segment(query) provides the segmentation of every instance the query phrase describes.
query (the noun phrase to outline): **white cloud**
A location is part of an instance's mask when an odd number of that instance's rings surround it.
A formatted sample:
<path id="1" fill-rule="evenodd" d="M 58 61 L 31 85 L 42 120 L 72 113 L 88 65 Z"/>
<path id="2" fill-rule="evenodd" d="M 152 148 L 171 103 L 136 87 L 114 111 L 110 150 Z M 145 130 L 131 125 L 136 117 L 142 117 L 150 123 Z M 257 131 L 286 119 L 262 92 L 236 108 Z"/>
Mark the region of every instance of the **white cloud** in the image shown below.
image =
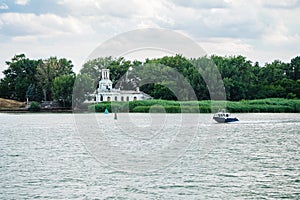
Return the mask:
<path id="1" fill-rule="evenodd" d="M 15 0 L 15 4 L 24 6 L 28 4 L 30 1 L 31 0 Z"/>
<path id="2" fill-rule="evenodd" d="M 73 63 L 75 67 L 75 71 L 78 72 L 85 60 L 94 48 L 96 48 L 98 40 L 92 38 L 76 36 L 62 36 L 51 39 L 46 37 L 42 37 L 38 38 L 33 36 L 21 36 L 19 37 L 15 37 L 10 41 L 5 43 L 3 42 L 0 43 L 0 49 L 5 49 L 5 51 L 1 51 L 0 66 L 0 78 L 1 76 L 1 72 L 8 66 L 5 66 L 5 61 L 9 61 L 14 55 L 24 53 L 28 58 L 33 59 L 45 59 L 54 56 L 61 58 L 65 58 L 70 59 Z"/>
<path id="3" fill-rule="evenodd" d="M 17 52 L 23 52 L 33 57 L 66 56 L 73 60 L 77 64 L 100 43 L 118 34 L 135 29 L 150 27 L 171 29 L 183 33 L 199 43 L 209 54 L 232 55 L 241 54 L 255 61 L 268 62 L 274 59 L 288 59 L 299 53 L 300 39 L 300 23 L 298 19 L 300 10 L 300 0 L 285 0 L 279 1 L 263 0 L 243 1 L 235 0 L 191 1 L 169 0 L 130 0 L 126 1 L 120 0 L 86 0 L 82 1 L 66 0 L 55 0 L 59 5 L 53 4 L 61 9 L 54 14 L 50 12 L 45 14 L 29 13 L 0 13 L 0 36 L 7 39 L 0 42 L 0 49 L 7 49 L 8 54 L 1 51 L 0 58 L 11 58 Z M 19 0 L 14 2 L 23 5 L 29 4 L 29 0 Z M 0 2 L 0 9 L 7 9 L 7 5 Z M 62 9 L 65 13 L 60 13 Z M 0 61 L 1 66 L 4 61 Z"/>
<path id="4" fill-rule="evenodd" d="M 287 9 L 298 7 L 300 6 L 300 4 L 299 0 L 282 0 L 278 1 L 270 0 L 264 0 L 263 3 L 264 6 L 268 8 L 276 8 L 274 9 L 278 8 Z"/>
<path id="5" fill-rule="evenodd" d="M 201 46 L 206 50 L 209 55 L 213 54 L 226 55 L 245 54 L 249 53 L 249 52 L 253 51 L 253 46 L 250 44 L 240 39 L 228 38 L 208 38 L 210 39 L 204 38 L 202 43 L 200 40 L 199 45 Z"/>
<path id="6" fill-rule="evenodd" d="M 8 4 L 2 3 L 0 5 L 0 10 L 6 10 L 10 8 L 6 5 Z"/>
<path id="7" fill-rule="evenodd" d="M 30 58 L 34 59 L 45 58 L 49 58 L 50 56 L 65 57 L 72 60 L 76 67 L 77 72 L 83 61 L 96 46 L 99 41 L 99 37 L 102 38 L 100 34 L 94 35 L 94 31 L 89 24 L 86 24 L 77 18 L 72 16 L 63 17 L 52 14 L 46 14 L 38 15 L 31 13 L 2 13 L 0 16 L 0 34 L 2 38 L 4 37 L 8 39 L 0 41 L 0 49 L 5 49 L 5 51 L 1 51 L 0 56 L 1 57 L 0 64 L 0 74 L 5 68 L 5 61 L 10 60 L 15 54 L 24 53 Z"/>
<path id="8" fill-rule="evenodd" d="M 46 14 L 38 15 L 31 13 L 4 13 L 0 15 L 0 26 L 4 33 L 13 37 L 18 36 L 24 36 L 31 35 L 36 37 L 41 36 L 48 36 L 48 37 L 60 35 L 71 34 L 88 34 L 93 30 L 89 26 L 82 23 L 77 19 L 71 16 L 63 17 L 52 14 Z"/>
<path id="9" fill-rule="evenodd" d="M 275 23 L 266 28 L 266 32 L 265 33 L 262 37 L 262 39 L 266 42 L 276 45 L 281 45 L 289 40 L 288 34 L 288 30 L 284 23 L 282 22 L 278 22 L 276 23 Z"/>
<path id="10" fill-rule="evenodd" d="M 228 4 L 227 4 L 226 0 L 213 0 L 207 1 L 191 0 L 187 1 L 181 0 L 171 0 L 174 4 L 185 7 L 200 8 L 200 9 L 215 8 L 222 8 L 227 7 Z"/>

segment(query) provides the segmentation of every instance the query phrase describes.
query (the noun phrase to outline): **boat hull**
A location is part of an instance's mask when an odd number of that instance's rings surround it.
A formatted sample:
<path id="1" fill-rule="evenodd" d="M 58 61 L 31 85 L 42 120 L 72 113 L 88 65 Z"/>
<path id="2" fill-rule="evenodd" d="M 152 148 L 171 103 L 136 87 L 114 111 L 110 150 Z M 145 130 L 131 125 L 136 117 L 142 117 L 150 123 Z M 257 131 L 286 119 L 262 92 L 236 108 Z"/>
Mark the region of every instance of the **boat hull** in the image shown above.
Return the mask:
<path id="1" fill-rule="evenodd" d="M 219 123 L 224 123 L 233 122 L 240 121 L 236 118 L 228 117 L 227 118 L 219 117 L 213 117 L 214 120 Z"/>

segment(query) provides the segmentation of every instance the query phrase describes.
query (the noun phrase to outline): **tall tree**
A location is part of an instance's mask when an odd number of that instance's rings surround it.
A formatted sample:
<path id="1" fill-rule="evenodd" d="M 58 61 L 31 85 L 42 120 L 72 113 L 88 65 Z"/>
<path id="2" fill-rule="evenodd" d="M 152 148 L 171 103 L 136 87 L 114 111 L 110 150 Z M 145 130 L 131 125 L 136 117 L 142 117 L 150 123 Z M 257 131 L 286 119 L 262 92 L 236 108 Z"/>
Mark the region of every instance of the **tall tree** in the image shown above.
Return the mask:
<path id="1" fill-rule="evenodd" d="M 296 57 L 291 60 L 291 64 L 289 65 L 291 65 L 292 75 L 292 79 L 296 81 L 300 79 L 300 56 L 298 56 Z"/>
<path id="2" fill-rule="evenodd" d="M 75 79 L 75 75 L 73 74 L 69 75 L 64 75 L 56 77 L 53 81 L 52 86 L 53 96 L 54 100 L 56 100 L 61 103 L 63 107 L 67 107 L 71 106 L 72 102 L 72 96 L 74 83 Z"/>
<path id="3" fill-rule="evenodd" d="M 30 84 L 27 89 L 26 94 L 26 98 L 30 101 L 34 101 L 41 102 L 43 99 L 43 92 L 41 87 L 40 84 Z"/>
<path id="4" fill-rule="evenodd" d="M 56 57 L 51 57 L 48 59 L 41 61 L 40 59 L 37 69 L 36 77 L 43 89 L 44 95 L 44 99 L 45 101 L 50 100 L 52 100 L 52 83 L 55 78 L 64 75 L 72 75 L 74 74 L 73 69 L 73 65 L 71 61 L 64 58 L 58 60 Z"/>
<path id="5" fill-rule="evenodd" d="M 118 58 L 106 57 L 100 57 L 89 61 L 84 64 L 82 69 L 80 71 L 81 74 L 85 74 L 93 80 L 94 80 L 95 87 L 97 86 L 98 82 L 101 78 L 101 69 L 106 69 L 104 68 L 110 69 L 110 78 L 113 83 L 114 87 L 118 81 L 119 85 L 117 86 L 122 87 L 122 81 L 126 81 L 125 80 L 121 80 L 128 70 L 132 65 L 130 61 L 126 61 L 123 57 Z"/>
<path id="6" fill-rule="evenodd" d="M 216 56 L 211 56 L 212 59 L 217 66 L 219 70 L 224 81 L 225 86 L 226 90 L 226 95 L 229 100 L 238 100 L 252 98 L 248 95 L 254 85 L 255 80 L 254 75 L 254 70 L 252 67 L 251 61 L 247 60 L 245 57 L 241 56 L 226 57 Z"/>
<path id="7" fill-rule="evenodd" d="M 90 78 L 87 74 L 78 74 L 74 83 L 73 94 L 72 101 L 73 99 L 73 107 L 76 108 L 80 107 L 80 106 L 84 101 L 85 99 L 90 97 L 90 94 L 94 92 L 96 89 L 94 86 L 94 80 Z M 91 100 L 90 98 L 89 100 Z"/>
<path id="8" fill-rule="evenodd" d="M 17 100 L 21 101 L 25 101 L 26 99 L 26 92 L 29 86 L 29 85 L 34 84 L 36 83 L 35 76 L 38 62 L 37 61 L 26 58 L 25 54 L 20 54 L 14 56 L 11 61 L 7 61 L 6 64 L 8 65 L 8 69 L 4 70 L 3 73 L 5 77 L 1 79 L 0 86 L 0 97 L 8 98 Z"/>

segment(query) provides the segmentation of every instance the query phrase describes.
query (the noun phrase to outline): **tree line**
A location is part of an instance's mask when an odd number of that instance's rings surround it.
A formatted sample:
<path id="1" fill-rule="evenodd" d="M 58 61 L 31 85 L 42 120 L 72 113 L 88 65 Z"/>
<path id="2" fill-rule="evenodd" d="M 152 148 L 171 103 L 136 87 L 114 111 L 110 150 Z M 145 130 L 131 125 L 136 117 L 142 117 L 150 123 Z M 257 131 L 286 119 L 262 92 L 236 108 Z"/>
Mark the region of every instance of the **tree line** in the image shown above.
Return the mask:
<path id="1" fill-rule="evenodd" d="M 26 100 L 39 102 L 56 100 L 63 106 L 70 106 L 71 100 L 70 94 L 72 94 L 73 87 L 76 76 L 73 70 L 73 65 L 71 61 L 64 58 L 59 59 L 55 57 L 51 57 L 43 60 L 41 59 L 37 60 L 29 59 L 23 53 L 15 56 L 5 64 L 9 67 L 3 71 L 4 77 L 0 81 L 0 97 L 10 99 L 21 101 L 26 101 Z"/>
<path id="2" fill-rule="evenodd" d="M 147 59 L 143 62 L 137 61 L 132 62 L 121 58 L 114 59 L 110 57 L 106 58 L 98 58 L 85 63 L 79 74 L 84 74 L 94 80 L 94 86 L 96 89 L 101 73 L 101 69 L 106 68 L 110 68 L 111 79 L 115 88 L 128 89 L 134 89 L 137 85 L 143 91 L 156 99 L 173 100 L 192 100 L 186 86 L 182 82 L 180 75 L 184 77 L 195 93 L 197 100 L 211 100 L 212 96 L 217 97 L 222 96 L 222 94 L 212 94 L 222 92 L 222 86 L 225 93 L 225 99 L 233 101 L 272 98 L 287 98 L 289 99 L 300 98 L 300 56 L 296 56 L 286 63 L 279 60 L 276 60 L 261 67 L 258 62 L 252 62 L 242 55 L 228 57 L 213 55 L 209 57 L 205 56 L 197 58 L 186 58 L 180 54 L 174 56 L 166 56 L 161 58 Z"/>
<path id="3" fill-rule="evenodd" d="M 63 106 L 71 106 L 73 90 L 75 86 L 76 99 L 72 99 L 79 105 L 94 92 L 101 77 L 101 69 L 106 68 L 110 69 L 111 80 L 116 88 L 127 89 L 132 89 L 139 86 L 141 90 L 156 99 L 175 100 L 194 100 L 187 89 L 182 77 L 191 87 L 198 100 L 210 100 L 214 92 L 222 91 L 223 86 L 227 100 L 236 101 L 246 99 L 281 98 L 300 98 L 300 56 L 292 58 L 290 62 L 284 62 L 276 60 L 261 67 L 258 62 L 252 62 L 242 55 L 228 57 L 213 55 L 209 57 L 187 58 L 181 55 L 167 56 L 160 58 L 147 59 L 143 62 L 139 61 L 130 61 L 123 58 L 116 58 L 108 57 L 91 60 L 85 63 L 79 73 L 76 75 L 73 70 L 74 67 L 71 60 L 64 58 L 59 59 L 55 57 L 35 60 L 27 58 L 24 54 L 14 56 L 11 60 L 6 62 L 7 68 L 3 71 L 4 77 L 0 81 L 0 97 L 10 99 L 21 101 L 57 101 Z M 222 94 L 215 94 L 213 95 L 217 96 Z"/>

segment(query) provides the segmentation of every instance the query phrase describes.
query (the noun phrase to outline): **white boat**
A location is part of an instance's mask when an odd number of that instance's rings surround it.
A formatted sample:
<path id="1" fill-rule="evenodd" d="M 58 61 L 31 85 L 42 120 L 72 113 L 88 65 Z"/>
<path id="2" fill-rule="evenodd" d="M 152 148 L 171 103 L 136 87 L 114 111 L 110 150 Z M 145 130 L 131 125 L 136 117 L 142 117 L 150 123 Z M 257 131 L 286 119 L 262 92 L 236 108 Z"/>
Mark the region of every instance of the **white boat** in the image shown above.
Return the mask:
<path id="1" fill-rule="evenodd" d="M 236 117 L 232 117 L 230 116 L 231 114 L 224 109 L 219 110 L 215 115 L 214 113 L 213 119 L 219 123 L 221 123 L 234 122 L 239 121 Z"/>

